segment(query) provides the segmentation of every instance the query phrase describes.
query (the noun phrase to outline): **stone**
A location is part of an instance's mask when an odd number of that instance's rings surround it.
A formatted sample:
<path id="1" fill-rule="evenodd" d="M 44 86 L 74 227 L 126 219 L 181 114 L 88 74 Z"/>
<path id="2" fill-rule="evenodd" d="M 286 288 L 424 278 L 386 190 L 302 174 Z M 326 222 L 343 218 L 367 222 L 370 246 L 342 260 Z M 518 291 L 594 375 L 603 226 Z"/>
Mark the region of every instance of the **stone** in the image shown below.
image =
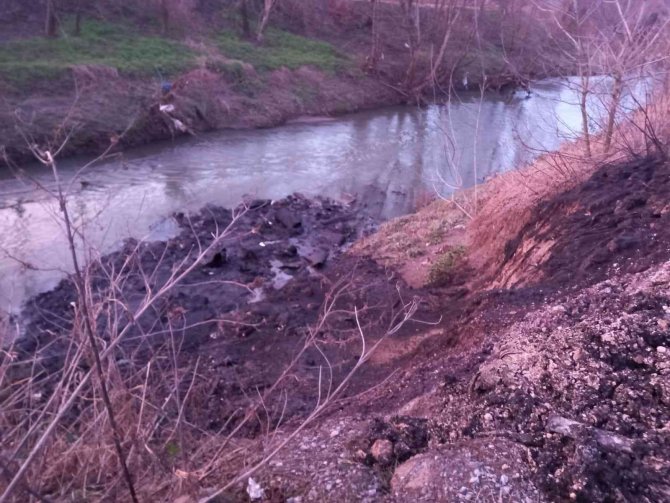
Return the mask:
<path id="1" fill-rule="evenodd" d="M 250 477 L 248 480 L 248 483 L 246 491 L 249 496 L 250 500 L 254 501 L 261 500 L 265 495 L 265 491 L 260 485 L 260 484 Z"/>
<path id="2" fill-rule="evenodd" d="M 300 217 L 290 210 L 286 208 L 280 208 L 275 215 L 275 219 L 285 227 L 288 229 L 296 229 L 301 227 L 302 223 Z"/>
<path id="3" fill-rule="evenodd" d="M 328 257 L 328 251 L 320 248 L 316 248 L 307 252 L 302 255 L 312 266 L 316 267 L 320 267 L 324 265 Z"/>
<path id="4" fill-rule="evenodd" d="M 393 444 L 389 440 L 383 439 L 377 439 L 374 443 L 371 449 L 371 454 L 376 461 L 381 464 L 388 464 L 392 461 L 393 457 Z"/>

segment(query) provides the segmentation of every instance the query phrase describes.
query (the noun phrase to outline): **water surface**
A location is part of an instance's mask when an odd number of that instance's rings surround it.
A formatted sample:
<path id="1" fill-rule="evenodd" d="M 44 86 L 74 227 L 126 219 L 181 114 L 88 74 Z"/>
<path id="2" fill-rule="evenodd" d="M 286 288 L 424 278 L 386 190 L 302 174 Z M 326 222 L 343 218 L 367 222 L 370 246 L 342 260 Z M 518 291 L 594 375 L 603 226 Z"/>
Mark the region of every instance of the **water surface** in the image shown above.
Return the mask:
<path id="1" fill-rule="evenodd" d="M 60 162 L 60 174 L 65 183 L 70 185 L 68 206 L 89 246 L 104 253 L 112 250 L 128 237 L 151 239 L 166 238 L 177 229 L 170 216 L 174 211 L 194 211 L 209 203 L 232 207 L 244 197 L 280 198 L 294 192 L 338 198 L 355 196 L 371 201 L 369 211 L 382 220 L 413 211 L 417 200 L 434 191 L 447 194 L 457 187 L 468 187 L 490 175 L 525 164 L 543 151 L 553 150 L 580 129 L 580 116 L 576 93 L 558 81 L 545 81 L 535 85 L 530 99 L 523 92 L 508 98 L 493 93 L 481 99 L 478 93 L 462 95 L 448 106 L 433 105 L 426 108 L 394 107 L 322 121 L 307 121 L 264 130 L 224 131 L 133 150 L 117 158 L 100 163 L 73 179 L 85 159 L 73 159 Z M 27 298 L 53 287 L 70 268 L 67 247 L 55 200 L 46 192 L 55 188 L 52 175 L 42 166 L 25 166 L 26 177 L 18 181 L 7 173 L 0 176 L 0 309 L 15 312 Z"/>

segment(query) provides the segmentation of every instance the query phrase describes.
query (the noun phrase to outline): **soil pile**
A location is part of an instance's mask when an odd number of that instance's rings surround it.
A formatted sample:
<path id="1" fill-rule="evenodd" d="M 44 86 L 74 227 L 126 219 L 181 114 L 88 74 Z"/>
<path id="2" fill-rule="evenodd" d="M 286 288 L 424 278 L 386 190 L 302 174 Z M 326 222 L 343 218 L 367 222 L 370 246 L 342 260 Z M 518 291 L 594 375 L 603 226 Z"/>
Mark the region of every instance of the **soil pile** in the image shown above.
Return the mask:
<path id="1" fill-rule="evenodd" d="M 302 496 L 309 500 L 356 497 L 370 501 L 667 501 L 670 497 L 670 402 L 667 397 L 670 386 L 670 215 L 667 210 L 670 165 L 655 158 L 603 167 L 584 183 L 539 205 L 534 217 L 512 241 L 502 270 L 515 263 L 518 281 L 508 288 L 475 293 L 457 301 L 447 288 L 434 292 L 445 318 L 418 347 L 408 365 L 398 361 L 397 378 L 345 410 L 333 415 L 321 428 L 304 435 L 315 445 L 329 446 L 327 451 L 285 452 L 278 462 L 300 467 L 304 459 L 325 465 L 317 483 L 307 489 L 286 481 L 284 471 L 269 467 L 263 483 L 280 488 L 285 496 Z M 419 444 L 408 459 L 394 455 L 406 442 L 393 425 L 408 433 L 419 426 L 426 441 Z M 358 475 L 353 484 L 336 484 L 354 470 Z M 533 249 L 543 251 L 541 262 L 530 260 Z M 361 476 L 361 465 L 368 467 L 367 477 Z"/>
<path id="2" fill-rule="evenodd" d="M 192 263 L 199 250 L 211 244 L 214 235 L 230 227 L 229 233 L 186 278 L 134 322 L 124 317 L 113 333 L 121 331 L 127 323 L 132 326 L 120 347 L 118 358 L 132 360 L 133 366 L 145 364 L 171 344 L 178 346 L 179 367 L 190 368 L 198 361 L 199 371 L 207 377 L 208 387 L 191 419 L 202 428 L 215 431 L 227 424 L 234 427 L 236 414 L 248 404 L 255 390 L 269 388 L 303 346 L 308 331 L 324 317 L 324 305 L 330 303 L 334 313 L 319 327 L 320 347 L 309 348 L 293 370 L 297 383 L 291 384 L 291 402 L 284 408 L 282 421 L 310 410 L 322 367 L 329 366 L 334 385 L 351 370 L 360 352 L 359 322 L 370 343 L 384 333 L 407 287 L 374 262 L 343 254 L 344 248 L 376 225 L 356 205 L 348 206 L 325 199 L 310 200 L 296 194 L 280 201 L 254 200 L 233 211 L 211 206 L 192 216 L 174 214 L 183 231 L 168 242 L 139 243 L 130 239 L 120 251 L 107 256 L 89 270 L 93 300 L 108 309 L 111 299 L 132 311 L 169 281 L 177 268 Z M 26 333 L 17 343 L 18 360 L 27 363 L 11 367 L 16 381 L 31 374 L 41 379 L 58 373 L 69 348 L 76 297 L 75 285 L 67 278 L 53 291 L 37 296 L 25 309 Z M 100 315 L 97 327 L 105 335 L 118 318 Z M 385 374 L 379 369 L 373 369 L 362 383 L 351 390 L 364 389 L 371 379 L 382 380 Z M 253 436 L 259 424 L 255 422 L 249 434 Z M 353 306 L 358 309 L 358 324 L 354 316 Z M 422 305 L 420 312 L 430 309 Z"/>

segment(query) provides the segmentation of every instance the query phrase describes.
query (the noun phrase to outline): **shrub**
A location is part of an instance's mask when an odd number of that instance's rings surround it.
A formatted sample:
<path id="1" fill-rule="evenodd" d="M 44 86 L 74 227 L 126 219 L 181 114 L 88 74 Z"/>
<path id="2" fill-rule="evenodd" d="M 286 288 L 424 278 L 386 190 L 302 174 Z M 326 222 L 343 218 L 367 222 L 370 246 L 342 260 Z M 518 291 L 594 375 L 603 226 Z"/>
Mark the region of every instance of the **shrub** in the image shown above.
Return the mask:
<path id="1" fill-rule="evenodd" d="M 465 248 L 462 246 L 458 246 L 450 249 L 439 256 L 431 266 L 428 275 L 428 282 L 430 285 L 437 286 L 445 285 L 451 281 L 453 277 L 455 267 L 460 264 L 465 254 Z"/>

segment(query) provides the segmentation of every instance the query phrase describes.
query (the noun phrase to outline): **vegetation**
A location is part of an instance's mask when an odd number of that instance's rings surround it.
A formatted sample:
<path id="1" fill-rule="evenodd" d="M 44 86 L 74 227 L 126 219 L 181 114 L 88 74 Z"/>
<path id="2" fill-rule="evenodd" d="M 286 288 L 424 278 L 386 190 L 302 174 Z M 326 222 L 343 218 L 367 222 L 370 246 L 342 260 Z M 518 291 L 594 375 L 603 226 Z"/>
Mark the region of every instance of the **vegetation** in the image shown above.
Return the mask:
<path id="1" fill-rule="evenodd" d="M 0 78 L 16 86 L 25 86 L 40 80 L 62 78 L 74 65 L 102 65 L 116 68 L 122 75 L 143 77 L 155 75 L 158 70 L 163 74 L 174 74 L 196 64 L 194 52 L 181 43 L 163 38 L 151 36 L 144 36 L 123 26 L 95 20 L 87 20 L 82 23 L 80 36 L 72 36 L 70 30 L 66 30 L 64 35 L 56 39 L 39 37 L 9 41 L 0 45 Z"/>
<path id="2" fill-rule="evenodd" d="M 453 275 L 454 269 L 460 262 L 464 256 L 466 251 L 464 247 L 460 246 L 455 246 L 436 258 L 435 262 L 432 264 L 428 274 L 428 283 L 434 286 L 439 286 L 444 285 L 450 281 Z"/>
<path id="3" fill-rule="evenodd" d="M 13 40 L 0 45 L 0 79 L 17 88 L 28 87 L 39 81 L 56 80 L 65 77 L 74 65 L 99 65 L 113 68 L 123 75 L 131 77 L 148 77 L 154 75 L 172 75 L 196 66 L 198 53 L 177 41 L 158 36 L 146 36 L 122 25 L 88 19 L 82 22 L 80 35 L 74 36 L 74 23 L 57 38 L 36 37 Z M 312 40 L 277 29 L 270 29 L 265 36 L 263 47 L 241 39 L 230 31 L 226 31 L 214 40 L 224 57 L 240 61 L 226 64 L 208 63 L 227 75 L 238 76 L 244 72 L 240 62 L 251 64 L 259 71 L 273 71 L 284 67 L 293 70 L 303 66 L 310 66 L 328 72 L 334 72 L 344 67 L 347 60 L 328 43 Z"/>
<path id="4" fill-rule="evenodd" d="M 346 60 L 333 46 L 327 43 L 292 34 L 288 32 L 275 29 L 271 29 L 266 32 L 263 45 L 258 45 L 240 38 L 230 31 L 226 31 L 217 38 L 217 44 L 224 56 L 249 63 L 254 66 L 257 70 L 266 71 L 276 70 L 283 67 L 294 70 L 302 66 L 311 66 L 324 71 L 333 72 L 343 68 Z"/>

